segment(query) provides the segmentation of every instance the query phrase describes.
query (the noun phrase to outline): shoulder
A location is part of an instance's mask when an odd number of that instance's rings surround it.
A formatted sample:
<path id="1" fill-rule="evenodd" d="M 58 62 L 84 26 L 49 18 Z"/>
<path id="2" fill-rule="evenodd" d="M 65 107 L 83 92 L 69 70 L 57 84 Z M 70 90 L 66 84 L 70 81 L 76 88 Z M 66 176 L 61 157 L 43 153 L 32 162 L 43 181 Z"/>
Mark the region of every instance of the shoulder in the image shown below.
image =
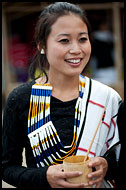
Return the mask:
<path id="1" fill-rule="evenodd" d="M 30 93 L 31 91 L 32 85 L 35 83 L 33 79 L 32 81 L 24 83 L 25 84 L 22 84 L 15 88 L 13 90 L 11 93 L 12 94 L 22 95 L 26 95 Z"/>
<path id="2" fill-rule="evenodd" d="M 120 99 L 121 98 L 118 92 L 111 87 L 107 85 L 93 79 L 91 79 L 92 83 L 92 88 L 96 89 L 94 90 L 101 94 L 102 94 L 106 95 L 104 94 L 108 95 L 107 94 L 113 97 L 118 97 Z"/>
<path id="3" fill-rule="evenodd" d="M 34 81 L 30 81 L 32 82 L 27 82 L 23 84 L 20 85 L 12 90 L 7 99 L 5 107 L 6 105 L 8 108 L 11 107 L 15 107 L 20 104 L 20 105 L 24 106 L 22 105 L 30 99 L 31 90 L 32 86 L 34 83 Z"/>
<path id="4" fill-rule="evenodd" d="M 93 79 L 88 79 L 90 78 L 86 77 L 86 82 L 90 84 L 89 80 L 90 82 L 91 80 L 90 96 L 90 100 L 101 103 L 101 104 L 105 104 L 109 105 L 108 104 L 114 107 L 116 107 L 114 106 L 118 107 L 122 99 L 118 93 L 117 91 L 112 88 L 100 82 Z"/>

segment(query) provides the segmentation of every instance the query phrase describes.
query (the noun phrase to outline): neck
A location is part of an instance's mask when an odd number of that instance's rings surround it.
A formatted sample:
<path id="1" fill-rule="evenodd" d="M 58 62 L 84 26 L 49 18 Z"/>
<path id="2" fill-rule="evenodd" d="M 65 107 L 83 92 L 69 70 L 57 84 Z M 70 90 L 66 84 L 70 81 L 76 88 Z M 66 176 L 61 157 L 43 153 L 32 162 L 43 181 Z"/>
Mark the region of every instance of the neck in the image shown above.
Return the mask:
<path id="1" fill-rule="evenodd" d="M 79 93 L 79 87 L 78 89 L 79 83 L 79 75 L 74 76 L 70 76 L 60 75 L 62 74 L 58 75 L 54 75 L 50 73 L 52 72 L 49 72 L 48 78 L 49 76 L 49 82 L 53 87 L 52 92 L 52 96 L 53 96 L 63 101 L 66 101 L 74 99 L 78 97 Z"/>

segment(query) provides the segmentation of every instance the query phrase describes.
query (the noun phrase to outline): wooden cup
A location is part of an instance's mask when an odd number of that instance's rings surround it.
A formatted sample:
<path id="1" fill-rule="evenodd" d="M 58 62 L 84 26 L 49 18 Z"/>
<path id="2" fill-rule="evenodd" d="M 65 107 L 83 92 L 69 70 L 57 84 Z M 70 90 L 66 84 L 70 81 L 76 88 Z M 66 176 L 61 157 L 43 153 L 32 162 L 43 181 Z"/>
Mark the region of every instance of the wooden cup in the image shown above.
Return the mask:
<path id="1" fill-rule="evenodd" d="M 66 179 L 67 181 L 75 184 L 78 183 L 88 183 L 89 181 L 89 177 L 88 179 L 87 175 L 92 172 L 92 168 L 90 168 L 89 169 L 88 164 L 90 160 L 89 156 L 85 162 L 84 161 L 85 156 L 79 155 L 77 156 L 72 156 L 68 157 L 63 160 L 63 164 L 64 172 L 80 171 L 84 173 L 80 176 Z M 89 185 L 84 188 L 91 188 L 93 187 Z"/>

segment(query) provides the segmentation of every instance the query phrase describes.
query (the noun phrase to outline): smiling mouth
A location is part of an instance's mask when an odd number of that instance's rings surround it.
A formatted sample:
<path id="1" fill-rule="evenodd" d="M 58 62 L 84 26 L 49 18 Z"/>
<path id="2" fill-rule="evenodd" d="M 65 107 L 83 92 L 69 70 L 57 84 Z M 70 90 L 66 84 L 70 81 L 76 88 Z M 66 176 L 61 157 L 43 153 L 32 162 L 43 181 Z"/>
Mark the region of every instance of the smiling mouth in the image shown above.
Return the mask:
<path id="1" fill-rule="evenodd" d="M 79 64 L 81 62 L 82 58 L 77 58 L 79 59 L 65 59 L 66 62 L 73 64 Z"/>

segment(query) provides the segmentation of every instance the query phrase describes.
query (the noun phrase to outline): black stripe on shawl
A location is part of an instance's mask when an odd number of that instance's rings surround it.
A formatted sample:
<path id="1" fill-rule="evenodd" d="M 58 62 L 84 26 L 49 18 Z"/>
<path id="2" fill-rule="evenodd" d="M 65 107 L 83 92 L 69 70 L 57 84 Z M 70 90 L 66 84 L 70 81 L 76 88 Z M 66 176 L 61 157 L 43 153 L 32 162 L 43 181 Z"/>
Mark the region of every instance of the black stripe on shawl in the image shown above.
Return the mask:
<path id="1" fill-rule="evenodd" d="M 123 101 L 122 100 L 118 102 L 120 103 L 117 104 L 119 104 L 119 108 L 120 107 Z M 117 117 L 118 115 L 118 113 L 112 117 L 113 118 Z"/>
<path id="2" fill-rule="evenodd" d="M 85 114 L 83 124 L 80 132 L 76 146 L 74 153 L 76 154 L 77 150 L 78 147 L 82 136 L 85 124 L 87 112 L 88 103 L 90 98 L 91 91 L 92 83 L 91 79 L 89 79 L 89 91 L 87 100 L 86 105 Z"/>
<path id="3" fill-rule="evenodd" d="M 120 141 L 119 141 L 113 145 L 104 155 L 105 156 L 107 156 L 110 152 L 114 150 L 116 146 L 120 144 Z"/>

